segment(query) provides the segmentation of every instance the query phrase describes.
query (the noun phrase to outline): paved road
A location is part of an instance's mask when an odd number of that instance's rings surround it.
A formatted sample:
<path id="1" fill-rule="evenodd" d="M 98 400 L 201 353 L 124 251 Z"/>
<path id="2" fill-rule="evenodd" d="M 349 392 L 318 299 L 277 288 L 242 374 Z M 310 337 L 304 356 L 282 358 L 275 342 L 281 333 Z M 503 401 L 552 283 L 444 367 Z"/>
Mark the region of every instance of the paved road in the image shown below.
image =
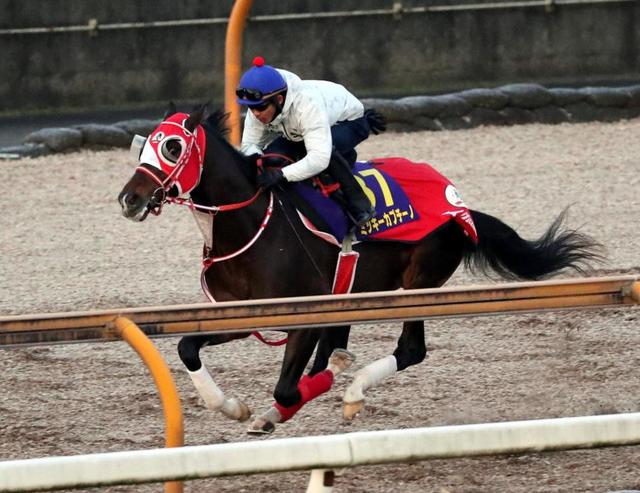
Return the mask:
<path id="1" fill-rule="evenodd" d="M 126 110 L 111 110 L 57 114 L 32 115 L 24 116 L 0 117 L 0 147 L 12 146 L 21 144 L 25 136 L 34 131 L 47 127 L 70 127 L 74 125 L 89 123 L 98 123 L 111 124 L 119 121 L 138 118 L 147 118 L 152 119 L 161 118 L 165 108 L 152 108 L 150 109 Z"/>

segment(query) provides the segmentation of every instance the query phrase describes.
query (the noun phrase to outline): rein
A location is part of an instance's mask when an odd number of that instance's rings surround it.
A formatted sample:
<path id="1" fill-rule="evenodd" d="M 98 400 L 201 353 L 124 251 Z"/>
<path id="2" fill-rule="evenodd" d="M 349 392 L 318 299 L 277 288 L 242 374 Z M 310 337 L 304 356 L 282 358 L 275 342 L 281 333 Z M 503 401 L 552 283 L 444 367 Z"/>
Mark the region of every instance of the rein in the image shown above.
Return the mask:
<path id="1" fill-rule="evenodd" d="M 166 198 L 166 202 L 187 206 L 192 209 L 202 210 L 215 213 L 241 209 L 251 204 L 257 200 L 258 196 L 262 193 L 262 189 L 259 189 L 254 196 L 247 200 L 242 202 L 221 205 L 219 206 L 205 206 L 193 203 L 192 199 L 185 199 L 177 197 L 176 198 L 170 197 Z"/>
<path id="2" fill-rule="evenodd" d="M 209 256 L 210 252 L 206 252 L 206 256 L 203 260 L 203 268 L 206 269 L 214 263 L 225 261 L 235 257 L 243 253 L 251 247 L 259 238 L 266 228 L 273 214 L 274 202 L 274 194 L 270 192 L 270 199 L 265 214 L 255 235 L 243 246 L 235 252 L 220 257 Z M 241 202 L 221 205 L 207 206 L 196 204 L 190 199 L 174 198 L 167 198 L 166 202 L 172 203 L 185 206 L 192 210 L 206 211 L 214 218 L 217 213 L 237 210 L 245 207 L 255 202 L 263 190 L 259 189 L 254 196 L 247 200 Z"/>
<path id="3" fill-rule="evenodd" d="M 205 270 L 214 263 L 225 261 L 235 257 L 243 253 L 251 247 L 259 238 L 266 228 L 273 214 L 274 198 L 274 194 L 270 192 L 270 199 L 265 214 L 257 231 L 253 237 L 249 241 L 249 242 L 235 252 L 220 257 L 209 256 L 209 251 L 203 262 L 203 267 Z M 257 194 L 250 200 L 241 203 L 224 205 L 216 207 L 218 212 L 209 212 L 214 218 L 216 213 L 226 211 L 239 209 L 253 202 L 261 192 L 263 190 L 259 190 Z M 203 207 L 194 204 L 193 208 Z"/>
<path id="4" fill-rule="evenodd" d="M 191 198 L 187 199 L 176 197 L 167 197 L 166 190 L 168 179 L 163 180 L 150 170 L 143 166 L 139 166 L 137 170 L 142 172 L 151 178 L 160 187 L 153 192 L 152 199 L 153 204 L 149 211 L 156 216 L 160 214 L 164 203 L 172 203 L 185 206 L 192 210 L 206 211 L 214 218 L 217 213 L 238 210 L 250 205 L 254 203 L 264 190 L 260 189 L 250 198 L 241 202 L 220 205 L 206 206 L 194 203 Z M 226 255 L 217 257 L 209 256 L 210 252 L 206 252 L 206 256 L 203 260 L 203 267 L 206 269 L 214 263 L 231 259 L 243 253 L 251 247 L 258 239 L 266 228 L 273 214 L 274 202 L 274 195 L 272 191 L 270 195 L 270 200 L 258 230 L 248 243 L 236 251 Z"/>
<path id="5" fill-rule="evenodd" d="M 274 202 L 274 193 L 271 191 L 269 202 L 265 214 L 257 231 L 253 237 L 242 247 L 234 252 L 223 256 L 211 256 L 211 249 L 205 247 L 205 253 L 202 263 L 202 272 L 201 276 L 204 280 L 204 274 L 212 264 L 225 261 L 240 255 L 249 249 L 259 238 L 266 228 L 273 214 Z M 252 204 L 264 190 L 259 189 L 254 196 L 247 200 L 242 202 L 221 205 L 217 206 L 205 206 L 194 203 L 191 199 L 171 198 L 167 198 L 166 201 L 174 204 L 187 206 L 190 210 L 198 210 L 207 212 L 211 217 L 212 224 L 217 212 L 223 212 L 237 210 Z M 286 336 L 277 340 L 266 339 L 259 331 L 254 331 L 250 333 L 264 344 L 271 346 L 278 346 L 286 344 L 288 340 Z M 203 280 L 202 288 L 211 301 L 215 302 Z"/>
<path id="6" fill-rule="evenodd" d="M 194 203 L 191 197 L 182 199 L 179 195 L 182 191 L 179 180 L 188 165 L 192 163 L 191 159 L 194 146 L 197 154 L 197 160 L 201 175 L 204 159 L 203 153 L 197 141 L 198 132 L 205 132 L 201 124 L 192 132 L 187 129 L 184 124 L 166 120 L 163 125 L 171 125 L 180 129 L 183 135 L 167 131 L 165 134 L 158 130 L 152 134 L 145 145 L 150 145 L 158 161 L 172 167 L 170 171 L 162 164 L 157 168 L 167 176 L 158 175 L 155 171 L 157 166 L 140 164 L 135 170 L 144 174 L 158 186 L 152 193 L 147 206 L 148 212 L 156 216 L 160 214 L 165 203 L 171 203 L 188 207 L 193 212 L 198 211 L 208 214 L 211 231 L 211 239 L 207 240 L 205 235 L 205 247 L 203 256 L 201 277 L 203 289 L 206 295 L 215 303 L 204 281 L 204 275 L 212 264 L 225 261 L 237 257 L 253 246 L 265 230 L 273 214 L 274 204 L 274 192 L 269 193 L 269 202 L 262 220 L 255 234 L 246 244 L 234 252 L 216 257 L 212 255 L 213 249 L 213 224 L 215 217 L 218 213 L 238 210 L 251 205 L 255 202 L 264 190 L 260 187 L 253 196 L 241 202 L 208 206 Z M 180 141 L 182 151 L 173 166 L 167 162 L 164 146 L 171 138 Z M 264 343 L 270 345 L 280 345 L 288 342 L 286 337 L 277 341 L 267 340 L 259 332 L 253 332 L 254 336 Z M 172 188 L 177 188 L 177 197 L 170 197 L 169 193 Z M 199 176 L 195 185 L 189 187 L 185 192 L 189 192 L 198 184 Z"/>

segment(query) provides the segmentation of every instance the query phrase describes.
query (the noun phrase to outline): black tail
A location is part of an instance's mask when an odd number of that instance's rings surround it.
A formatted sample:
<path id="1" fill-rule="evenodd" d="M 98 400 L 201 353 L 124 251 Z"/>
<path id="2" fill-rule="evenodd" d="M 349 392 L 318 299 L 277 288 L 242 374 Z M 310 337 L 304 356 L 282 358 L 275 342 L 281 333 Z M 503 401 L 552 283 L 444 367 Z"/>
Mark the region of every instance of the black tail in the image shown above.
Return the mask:
<path id="1" fill-rule="evenodd" d="M 539 280 L 566 268 L 570 268 L 584 274 L 593 269 L 592 264 L 603 261 L 602 246 L 589 236 L 563 226 L 567 210 L 562 212 L 539 239 L 532 241 L 523 239 L 509 226 L 498 219 L 487 214 L 472 210 L 471 212 L 479 237 L 479 245 L 465 254 L 465 265 L 473 271 L 479 271 L 490 277 L 491 270 L 505 279 L 516 280 L 520 279 L 531 280 Z"/>

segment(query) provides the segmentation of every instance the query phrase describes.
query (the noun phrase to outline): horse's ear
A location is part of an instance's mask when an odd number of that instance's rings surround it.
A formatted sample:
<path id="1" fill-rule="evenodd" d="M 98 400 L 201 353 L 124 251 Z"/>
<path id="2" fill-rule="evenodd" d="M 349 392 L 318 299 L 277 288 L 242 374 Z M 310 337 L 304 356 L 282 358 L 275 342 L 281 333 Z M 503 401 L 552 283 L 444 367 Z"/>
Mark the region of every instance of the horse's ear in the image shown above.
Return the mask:
<path id="1" fill-rule="evenodd" d="M 165 120 L 174 114 L 178 112 L 176 106 L 172 100 L 168 104 L 167 108 L 163 117 L 163 120 Z"/>
<path id="2" fill-rule="evenodd" d="M 201 124 L 204 119 L 207 109 L 209 103 L 204 103 L 192 112 L 189 116 L 184 125 L 187 130 L 193 132 L 198 125 Z"/>

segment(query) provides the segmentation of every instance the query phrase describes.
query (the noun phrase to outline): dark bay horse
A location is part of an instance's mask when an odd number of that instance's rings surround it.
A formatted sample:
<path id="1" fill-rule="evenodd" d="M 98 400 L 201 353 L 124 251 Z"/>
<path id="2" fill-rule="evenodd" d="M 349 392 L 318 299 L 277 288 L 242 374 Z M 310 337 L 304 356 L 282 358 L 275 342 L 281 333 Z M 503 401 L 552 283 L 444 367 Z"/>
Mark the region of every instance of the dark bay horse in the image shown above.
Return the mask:
<path id="1" fill-rule="evenodd" d="M 243 155 L 226 141 L 225 114 L 217 112 L 205 118 L 205 106 L 189 114 L 167 114 L 164 121 L 150 136 L 141 153 L 139 166 L 118 197 L 124 217 L 141 222 L 151 212 L 158 214 L 163 204 L 173 196 L 189 192 L 190 202 L 201 208 L 197 219 L 205 237 L 207 258 L 226 260 L 212 263 L 202 276 L 203 287 L 218 301 L 330 294 L 339 249 L 309 232 L 302 224 L 290 203 L 280 199 L 280 192 L 262 193 L 255 185 L 256 163 Z M 488 274 L 493 272 L 505 279 L 539 280 L 568 267 L 584 273 L 599 258 L 599 245 L 589 237 L 564 226 L 562 213 L 540 238 L 532 241 L 523 239 L 510 227 L 494 216 L 471 210 L 480 243 L 474 244 L 452 219 L 417 243 L 363 241 L 353 246 L 361 254 L 352 291 L 357 292 L 441 287 L 463 261 L 467 267 Z M 350 365 L 353 359 L 347 348 L 350 326 L 289 331 L 280 375 L 274 391 L 275 405 L 251 424 L 249 432 L 271 432 L 277 422 L 285 422 L 305 403 L 330 389 L 335 375 Z M 404 322 L 400 337 L 392 354 L 359 370 L 344 396 L 346 418 L 351 418 L 363 407 L 364 391 L 391 375 L 423 361 L 427 353 L 423 321 Z M 227 398 L 200 360 L 199 351 L 204 346 L 221 344 L 250 334 L 214 334 L 187 335 L 178 342 L 179 355 L 207 407 L 241 421 L 250 417 L 248 406 L 233 398 Z M 302 375 L 317 345 L 316 357 L 308 374 Z"/>

